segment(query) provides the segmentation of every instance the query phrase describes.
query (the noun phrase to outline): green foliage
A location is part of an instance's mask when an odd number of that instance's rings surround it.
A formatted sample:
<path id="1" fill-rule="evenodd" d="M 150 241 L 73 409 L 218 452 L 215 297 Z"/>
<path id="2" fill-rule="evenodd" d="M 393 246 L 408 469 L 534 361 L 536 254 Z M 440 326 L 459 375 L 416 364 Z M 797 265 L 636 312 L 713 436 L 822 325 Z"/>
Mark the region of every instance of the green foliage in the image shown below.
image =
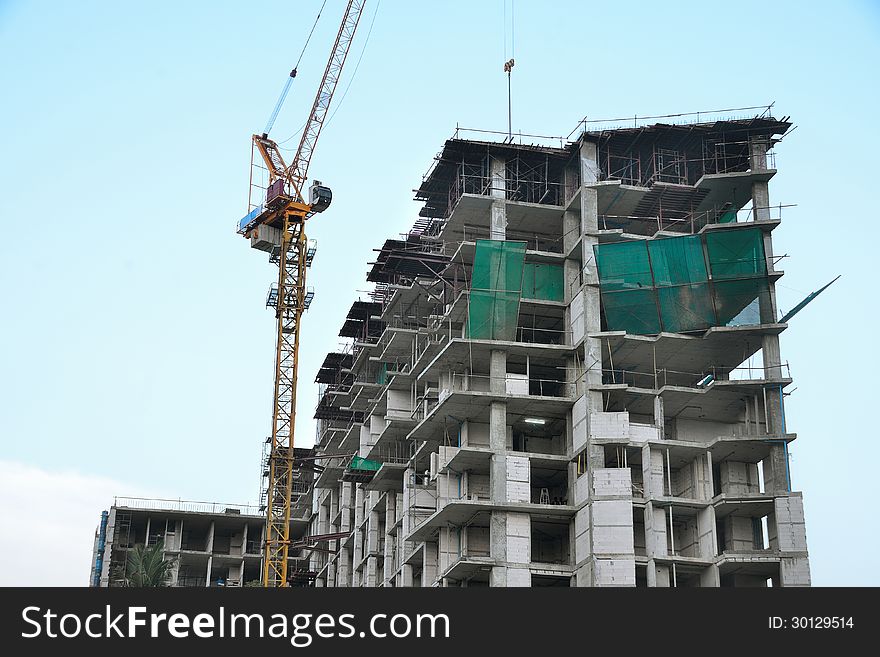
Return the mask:
<path id="1" fill-rule="evenodd" d="M 164 557 L 163 543 L 160 541 L 148 548 L 139 543 L 128 553 L 126 563 L 118 568 L 116 579 L 122 581 L 122 585 L 128 587 L 169 587 L 172 573 L 176 560 Z"/>

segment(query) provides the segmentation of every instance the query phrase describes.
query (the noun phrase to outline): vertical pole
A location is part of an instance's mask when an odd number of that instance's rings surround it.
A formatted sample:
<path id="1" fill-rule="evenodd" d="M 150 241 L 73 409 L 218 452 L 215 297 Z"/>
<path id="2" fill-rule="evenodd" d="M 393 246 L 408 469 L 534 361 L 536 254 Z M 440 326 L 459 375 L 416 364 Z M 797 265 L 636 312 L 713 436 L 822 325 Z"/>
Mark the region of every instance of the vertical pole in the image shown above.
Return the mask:
<path id="1" fill-rule="evenodd" d="M 509 130 L 508 139 L 512 144 L 512 107 L 511 84 L 511 71 L 512 70 L 508 69 L 508 116 Z"/>

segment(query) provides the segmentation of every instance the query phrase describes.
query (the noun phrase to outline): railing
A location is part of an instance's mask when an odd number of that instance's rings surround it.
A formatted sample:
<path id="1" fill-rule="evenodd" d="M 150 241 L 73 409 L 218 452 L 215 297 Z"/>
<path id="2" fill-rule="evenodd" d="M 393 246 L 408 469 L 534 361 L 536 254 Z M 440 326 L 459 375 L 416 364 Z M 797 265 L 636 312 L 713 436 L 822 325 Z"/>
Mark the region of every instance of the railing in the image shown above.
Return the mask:
<path id="1" fill-rule="evenodd" d="M 128 497 L 116 496 L 114 500 L 114 506 L 150 510 L 181 511 L 220 514 L 230 512 L 248 515 L 260 515 L 257 505 L 220 503 L 216 502 L 193 501 L 178 499 Z"/>
<path id="2" fill-rule="evenodd" d="M 516 327 L 515 342 L 534 344 L 563 345 L 569 344 L 568 338 L 573 334 L 570 330 L 550 329 L 545 329 L 523 326 Z"/>
<path id="3" fill-rule="evenodd" d="M 382 463 L 401 464 L 407 464 L 414 454 L 416 450 L 415 445 L 415 441 L 410 440 L 408 441 L 396 441 L 385 446 L 377 450 L 371 450 L 370 455 L 370 460 L 377 461 Z"/>
<path id="4" fill-rule="evenodd" d="M 700 372 L 683 372 L 661 367 L 654 372 L 645 372 L 623 369 L 602 369 L 602 384 L 622 384 L 634 387 L 649 389 L 658 389 L 665 386 L 672 386 L 704 389 L 719 381 L 761 381 L 785 378 L 790 378 L 790 368 L 787 362 L 774 367 L 750 367 L 746 366 L 728 367 L 711 366 Z"/>
<path id="5" fill-rule="evenodd" d="M 516 394 L 536 396 L 565 397 L 565 386 L 575 384 L 556 379 L 542 379 L 530 378 L 524 374 L 520 375 L 512 373 L 496 377 L 476 374 L 452 373 L 452 379 L 448 382 L 444 381 L 445 390 L 467 392 L 492 392 L 492 382 L 501 383 L 499 387 L 505 394 Z"/>
<path id="6" fill-rule="evenodd" d="M 781 221 L 783 208 L 795 207 L 794 204 L 781 204 L 773 206 L 739 209 L 741 210 L 720 208 L 699 212 L 695 212 L 683 217 L 642 216 L 622 215 L 598 215 L 598 227 L 603 230 L 621 229 L 632 234 L 652 236 L 661 231 L 675 232 L 685 234 L 696 234 L 707 225 L 745 223 L 757 221 Z"/>
<path id="7" fill-rule="evenodd" d="M 560 136 L 545 135 L 517 132 L 511 134 L 507 131 L 503 131 L 469 128 L 457 126 L 453 134 L 452 139 L 467 139 L 465 135 L 469 134 L 480 135 L 480 139 L 486 139 L 484 135 L 504 136 L 506 143 L 515 143 L 521 145 L 533 145 L 537 144 L 552 147 L 565 148 L 568 138 Z M 513 141 L 507 138 L 512 135 Z M 429 170 L 425 177 L 431 174 Z M 527 140 L 525 143 L 523 137 Z"/>
<path id="8" fill-rule="evenodd" d="M 318 444 L 323 444 L 331 433 L 344 433 L 348 431 L 353 423 L 348 421 L 330 420 L 319 420 L 317 424 L 316 433 L 317 437 L 316 442 Z"/>
<path id="9" fill-rule="evenodd" d="M 180 587 L 190 588 L 201 587 L 205 587 L 207 583 L 206 577 L 186 576 L 179 576 L 177 580 L 177 586 Z"/>
<path id="10" fill-rule="evenodd" d="M 525 176 L 517 178 L 504 176 L 502 189 L 493 188 L 493 178 L 489 172 L 476 165 L 465 164 L 459 166 L 448 192 L 446 217 L 450 216 L 460 199 L 465 194 L 484 196 L 492 196 L 494 191 L 501 191 L 507 201 L 560 206 L 564 199 L 564 183 L 542 179 L 538 176 L 532 177 Z"/>
<path id="11" fill-rule="evenodd" d="M 554 238 L 549 235 L 530 232 L 506 230 L 505 239 L 509 241 L 521 241 L 526 243 L 527 250 L 564 254 L 562 238 Z M 464 225 L 461 230 L 462 239 L 443 243 L 443 253 L 452 257 L 462 242 L 474 242 L 481 239 L 489 239 L 492 231 L 487 227 Z"/>
<path id="12" fill-rule="evenodd" d="M 591 119 L 586 116 L 578 122 L 576 126 L 564 139 L 569 140 L 577 133 L 637 127 L 655 122 L 659 119 L 664 119 L 663 123 L 672 124 L 692 124 L 704 121 L 731 120 L 735 118 L 748 119 L 755 118 L 753 113 L 747 115 L 731 116 L 731 113 L 750 112 L 754 110 L 761 110 L 761 117 L 769 115 L 773 106 L 773 102 L 766 106 L 755 106 L 660 115 L 619 117 L 606 119 Z"/>
<path id="13" fill-rule="evenodd" d="M 570 398 L 566 391 L 566 386 L 574 387 L 577 383 L 550 379 L 531 379 L 523 375 L 510 374 L 500 377 L 459 373 L 453 373 L 451 378 L 444 381 L 439 390 L 432 388 L 427 396 L 423 395 L 418 398 L 412 417 L 418 420 L 423 420 L 453 392 L 480 392 L 500 394 L 507 396 L 513 395 L 545 397 Z M 497 390 L 492 390 L 492 382 L 501 383 Z"/>
<path id="14" fill-rule="evenodd" d="M 181 542 L 180 549 L 184 551 L 203 552 L 207 552 L 207 536 L 205 535 L 199 540 L 194 539 L 184 536 Z"/>
<path id="15" fill-rule="evenodd" d="M 426 322 L 418 317 L 412 316 L 407 316 L 393 315 L 385 324 L 385 328 L 415 330 L 423 329 L 427 328 Z M 379 343 L 382 344 L 389 339 L 383 335 Z"/>

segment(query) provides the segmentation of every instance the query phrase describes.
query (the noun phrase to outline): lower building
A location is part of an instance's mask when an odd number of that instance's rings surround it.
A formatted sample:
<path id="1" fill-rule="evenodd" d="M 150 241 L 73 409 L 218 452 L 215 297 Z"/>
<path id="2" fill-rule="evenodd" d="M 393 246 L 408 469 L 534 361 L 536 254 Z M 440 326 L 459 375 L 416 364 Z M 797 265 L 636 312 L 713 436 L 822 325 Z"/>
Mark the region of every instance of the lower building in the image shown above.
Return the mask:
<path id="1" fill-rule="evenodd" d="M 260 584 L 266 514 L 256 507 L 173 500 L 158 500 L 118 497 L 108 511 L 104 511 L 95 536 L 90 586 L 110 587 L 125 586 L 129 553 L 138 545 L 150 547 L 160 542 L 165 556 L 172 564 L 169 587 L 237 587 Z M 289 554 L 291 578 L 295 582 L 298 571 L 303 570 L 304 554 L 294 548 Z M 307 532 L 308 521 L 293 519 L 291 523 L 291 535 L 294 540 Z"/>

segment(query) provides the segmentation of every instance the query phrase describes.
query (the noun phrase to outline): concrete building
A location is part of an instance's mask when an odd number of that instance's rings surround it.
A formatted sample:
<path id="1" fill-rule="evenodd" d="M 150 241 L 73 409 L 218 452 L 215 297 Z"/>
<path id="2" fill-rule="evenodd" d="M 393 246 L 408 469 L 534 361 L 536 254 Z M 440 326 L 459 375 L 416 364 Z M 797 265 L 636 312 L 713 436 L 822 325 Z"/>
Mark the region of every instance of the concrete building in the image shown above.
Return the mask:
<path id="1" fill-rule="evenodd" d="M 266 520 L 264 511 L 255 506 L 228 505 L 215 503 L 118 497 L 109 511 L 103 512 L 95 537 L 91 571 L 90 586 L 122 586 L 126 561 L 129 551 L 137 545 L 151 546 L 161 541 L 165 556 L 174 563 L 170 583 L 174 587 L 236 587 L 260 582 L 263 545 Z M 291 549 L 289 557 L 291 571 L 296 582 L 297 573 L 307 569 L 304 552 L 300 549 Z M 291 533 L 295 540 L 307 533 L 308 520 L 291 519 Z"/>
<path id="2" fill-rule="evenodd" d="M 771 240 L 783 208 L 771 205 L 768 183 L 776 173 L 772 148 L 791 125 L 766 114 L 748 119 L 585 131 L 557 148 L 452 138 L 448 140 L 416 193 L 423 207 L 411 233 L 382 243 L 366 279 L 375 285 L 370 299 L 354 302 L 339 333 L 347 346 L 327 356 L 316 380 L 320 385 L 316 453 L 337 456 L 316 461 L 314 485 L 309 492 L 311 541 L 326 547 L 310 552 L 309 580 L 322 586 L 808 586 L 810 578 L 801 494 L 790 489 L 788 446 L 796 437 L 785 424 L 784 400 L 791 378 L 780 354 L 779 335 L 785 329 L 776 306 L 774 284 L 781 275 Z"/>

